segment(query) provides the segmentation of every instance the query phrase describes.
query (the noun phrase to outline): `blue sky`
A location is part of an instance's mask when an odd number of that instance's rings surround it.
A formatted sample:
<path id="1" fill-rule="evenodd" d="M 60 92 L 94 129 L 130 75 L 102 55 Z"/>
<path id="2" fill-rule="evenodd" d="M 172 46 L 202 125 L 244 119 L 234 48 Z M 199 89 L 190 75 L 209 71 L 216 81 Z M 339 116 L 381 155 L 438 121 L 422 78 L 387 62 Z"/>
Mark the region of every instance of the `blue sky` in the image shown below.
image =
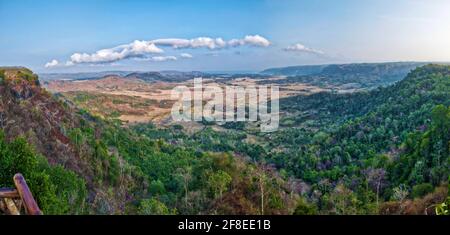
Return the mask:
<path id="1" fill-rule="evenodd" d="M 38 1 L 12 0 L 0 0 L 0 65 L 23 65 L 39 72 L 64 72 L 122 70 L 155 70 L 256 71 L 269 67 L 308 64 L 397 61 L 450 61 L 450 0 L 404 0 L 390 1 L 384 0 L 300 1 L 279 0 L 203 1 L 121 1 L 117 0 L 89 1 L 42 0 Z M 213 40 L 201 45 L 195 40 L 201 37 Z M 166 41 L 174 38 L 179 40 L 175 43 Z M 110 49 L 101 53 L 95 53 L 103 49 Z M 72 57 L 76 52 L 81 56 Z M 138 39 L 140 44 L 134 43 Z"/>

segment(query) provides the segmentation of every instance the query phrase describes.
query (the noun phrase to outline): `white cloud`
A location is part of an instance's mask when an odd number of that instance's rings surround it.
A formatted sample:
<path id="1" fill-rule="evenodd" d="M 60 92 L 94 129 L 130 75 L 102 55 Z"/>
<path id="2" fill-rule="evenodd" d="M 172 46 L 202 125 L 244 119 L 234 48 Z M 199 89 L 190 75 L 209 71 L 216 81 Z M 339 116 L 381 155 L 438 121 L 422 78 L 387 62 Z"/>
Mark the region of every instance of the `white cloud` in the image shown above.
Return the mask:
<path id="1" fill-rule="evenodd" d="M 59 65 L 59 62 L 57 60 L 53 59 L 53 60 L 45 64 L 45 68 L 49 68 L 54 67 Z"/>
<path id="2" fill-rule="evenodd" d="M 155 57 L 151 57 L 150 60 L 158 62 L 167 61 L 172 61 L 177 60 L 177 57 L 173 56 L 153 56 Z"/>
<path id="3" fill-rule="evenodd" d="M 249 46 L 264 47 L 268 47 L 271 43 L 263 37 L 258 35 L 248 35 L 241 39 L 233 39 L 226 41 L 221 38 L 200 37 L 191 39 L 172 38 L 158 39 L 147 41 L 142 41 L 136 40 L 132 43 L 120 45 L 112 48 L 102 49 L 90 54 L 88 53 L 75 53 L 71 55 L 69 60 L 63 65 L 68 66 L 72 66 L 78 64 L 95 64 L 110 63 L 126 59 L 133 58 L 147 60 L 160 61 L 177 60 L 176 56 L 160 56 L 148 57 L 152 54 L 159 54 L 165 52 L 157 46 L 168 46 L 177 49 L 189 48 L 193 49 L 200 48 L 206 48 L 212 50 L 249 45 Z M 54 60 L 46 64 L 45 67 L 51 67 L 60 65 L 58 61 Z M 192 58 L 193 56 L 187 53 L 180 54 L 181 58 Z"/>
<path id="4" fill-rule="evenodd" d="M 271 43 L 265 38 L 258 35 L 248 35 L 241 39 L 233 39 L 228 42 L 229 45 L 233 47 L 245 45 L 250 45 L 262 47 L 268 47 Z"/>
<path id="5" fill-rule="evenodd" d="M 151 41 L 153 43 L 157 45 L 166 46 L 170 46 L 176 49 L 187 48 L 199 48 L 218 49 L 222 48 L 226 46 L 226 44 L 224 40 L 220 38 L 213 39 L 208 37 L 198 37 L 200 38 L 188 39 L 171 38 L 165 39 L 158 39 Z"/>
<path id="6" fill-rule="evenodd" d="M 179 57 L 188 59 L 190 58 L 194 58 L 193 57 L 191 54 L 187 53 L 183 53 L 179 55 L 181 56 Z"/>
<path id="7" fill-rule="evenodd" d="M 76 53 L 71 56 L 69 63 L 72 62 L 73 64 L 88 63 L 108 63 L 117 61 L 129 58 L 146 56 L 148 54 L 163 53 L 163 50 L 159 48 L 154 44 L 148 41 L 142 41 L 136 40 L 131 43 L 118 46 L 113 48 L 105 49 L 100 50 L 92 54 L 82 53 Z"/>
<path id="8" fill-rule="evenodd" d="M 176 56 L 147 56 L 145 57 L 139 57 L 133 58 L 134 60 L 139 61 L 153 61 L 157 62 L 168 61 L 174 61 L 178 59 Z"/>
<path id="9" fill-rule="evenodd" d="M 158 39 L 150 41 L 156 45 L 165 46 L 170 46 L 176 49 L 187 48 L 207 48 L 212 50 L 217 49 L 222 49 L 228 47 L 234 47 L 248 45 L 262 47 L 268 47 L 271 43 L 267 39 L 261 36 L 257 35 L 248 35 L 241 39 L 233 39 L 226 41 L 221 38 L 200 37 L 191 39 L 170 38 L 164 39 Z"/>
<path id="10" fill-rule="evenodd" d="M 64 67 L 64 66 L 68 67 L 69 66 L 73 66 L 74 64 L 72 61 L 68 61 L 63 64 L 64 63 L 61 63 L 57 60 L 54 59 L 49 62 L 45 64 L 45 68 L 60 67 Z"/>
<path id="11" fill-rule="evenodd" d="M 286 51 L 301 52 L 303 52 L 317 54 L 323 55 L 325 53 L 322 51 L 318 50 L 307 47 L 302 44 L 298 43 L 294 44 L 283 49 Z"/>

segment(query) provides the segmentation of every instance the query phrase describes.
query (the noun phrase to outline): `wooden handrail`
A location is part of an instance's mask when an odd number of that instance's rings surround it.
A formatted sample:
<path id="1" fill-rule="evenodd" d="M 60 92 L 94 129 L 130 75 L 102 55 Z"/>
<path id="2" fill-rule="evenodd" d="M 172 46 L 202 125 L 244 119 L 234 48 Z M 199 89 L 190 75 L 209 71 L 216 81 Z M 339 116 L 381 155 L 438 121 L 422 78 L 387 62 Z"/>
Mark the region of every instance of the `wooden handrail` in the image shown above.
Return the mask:
<path id="1" fill-rule="evenodd" d="M 7 188 L 0 188 L 0 198 L 18 198 L 21 196 L 17 193 L 19 192 L 15 189 Z"/>
<path id="2" fill-rule="evenodd" d="M 16 187 L 18 194 L 19 194 L 25 208 L 27 214 L 30 215 L 41 215 L 43 214 L 41 210 L 39 208 L 26 182 L 26 181 L 22 175 L 23 174 L 17 173 L 19 174 L 14 175 L 14 183 Z"/>

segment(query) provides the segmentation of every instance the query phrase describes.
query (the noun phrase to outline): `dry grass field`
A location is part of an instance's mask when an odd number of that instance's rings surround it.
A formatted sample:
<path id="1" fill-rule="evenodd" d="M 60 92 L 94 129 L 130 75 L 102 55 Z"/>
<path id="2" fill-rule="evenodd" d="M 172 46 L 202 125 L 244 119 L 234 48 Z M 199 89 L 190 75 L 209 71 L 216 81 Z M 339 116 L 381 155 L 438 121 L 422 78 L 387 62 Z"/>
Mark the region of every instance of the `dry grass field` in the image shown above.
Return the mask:
<path id="1" fill-rule="evenodd" d="M 151 122 L 163 125 L 173 123 L 170 117 L 171 109 L 176 100 L 171 97 L 171 92 L 174 87 L 179 86 L 187 86 L 192 92 L 194 83 L 192 79 L 182 82 L 166 82 L 162 81 L 152 82 L 147 82 L 137 79 L 129 79 L 117 76 L 108 76 L 100 79 L 90 80 L 56 80 L 45 83 L 45 88 L 54 93 L 60 93 L 80 107 L 104 118 L 117 118 L 127 123 L 140 123 Z M 220 86 L 225 92 L 225 86 L 239 86 L 243 87 L 258 86 L 258 82 L 264 80 L 253 78 L 244 77 L 227 80 L 215 79 L 203 79 L 203 89 L 208 86 Z M 326 90 L 312 85 L 298 83 L 278 84 L 281 98 L 303 94 L 310 94 Z M 267 86 L 276 85 L 266 81 L 276 81 L 285 78 L 283 77 L 264 78 Z M 246 102 L 238 100 L 236 103 L 245 105 Z M 209 99 L 205 97 L 206 101 Z"/>

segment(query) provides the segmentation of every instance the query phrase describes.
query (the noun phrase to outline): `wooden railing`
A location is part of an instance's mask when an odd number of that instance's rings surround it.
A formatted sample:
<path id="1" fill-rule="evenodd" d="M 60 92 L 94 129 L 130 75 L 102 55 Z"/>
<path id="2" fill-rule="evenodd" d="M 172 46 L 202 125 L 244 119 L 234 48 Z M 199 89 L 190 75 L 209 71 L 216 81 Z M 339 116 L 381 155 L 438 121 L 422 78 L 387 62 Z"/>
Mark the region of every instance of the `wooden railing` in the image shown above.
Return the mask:
<path id="1" fill-rule="evenodd" d="M 6 214 L 13 215 L 20 215 L 23 208 L 24 213 L 28 215 L 42 215 L 42 212 L 39 208 L 23 176 L 19 173 L 12 177 L 16 188 L 0 188 L 0 211 Z"/>

